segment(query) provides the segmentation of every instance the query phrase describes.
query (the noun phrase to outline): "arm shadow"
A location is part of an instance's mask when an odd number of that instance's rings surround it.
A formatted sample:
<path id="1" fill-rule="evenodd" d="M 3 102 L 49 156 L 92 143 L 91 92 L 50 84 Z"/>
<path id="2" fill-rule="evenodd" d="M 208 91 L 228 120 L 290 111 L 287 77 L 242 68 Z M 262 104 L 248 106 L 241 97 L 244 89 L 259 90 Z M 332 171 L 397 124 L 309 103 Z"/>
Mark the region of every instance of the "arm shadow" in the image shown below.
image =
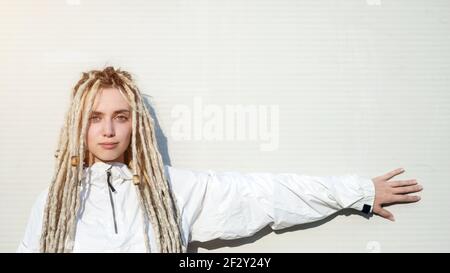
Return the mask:
<path id="1" fill-rule="evenodd" d="M 190 242 L 188 246 L 187 252 L 192 253 L 197 253 L 199 248 L 203 248 L 209 250 L 214 250 L 225 247 L 237 247 L 253 243 L 263 237 L 271 233 L 280 234 L 313 228 L 320 226 L 334 219 L 335 217 L 344 215 L 348 217 L 348 216 L 356 214 L 361 216 L 369 220 L 372 216 L 372 214 L 368 215 L 353 209 L 343 209 L 323 219 L 314 222 L 296 225 L 291 227 L 280 230 L 272 230 L 268 225 L 250 237 L 243 238 L 231 240 L 227 240 L 215 239 L 210 241 L 204 242 Z M 262 252 L 271 252 L 266 250 Z"/>

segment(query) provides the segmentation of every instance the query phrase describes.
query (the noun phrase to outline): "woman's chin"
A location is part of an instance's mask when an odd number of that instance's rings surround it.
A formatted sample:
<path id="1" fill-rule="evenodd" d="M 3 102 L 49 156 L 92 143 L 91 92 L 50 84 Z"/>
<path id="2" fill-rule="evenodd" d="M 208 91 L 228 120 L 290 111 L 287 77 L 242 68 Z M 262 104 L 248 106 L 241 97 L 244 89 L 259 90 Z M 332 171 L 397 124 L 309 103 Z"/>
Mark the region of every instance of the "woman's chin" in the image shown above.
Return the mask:
<path id="1" fill-rule="evenodd" d="M 109 162 L 113 162 L 120 161 L 120 155 L 112 154 L 101 154 L 103 155 L 96 156 L 96 161 Z"/>

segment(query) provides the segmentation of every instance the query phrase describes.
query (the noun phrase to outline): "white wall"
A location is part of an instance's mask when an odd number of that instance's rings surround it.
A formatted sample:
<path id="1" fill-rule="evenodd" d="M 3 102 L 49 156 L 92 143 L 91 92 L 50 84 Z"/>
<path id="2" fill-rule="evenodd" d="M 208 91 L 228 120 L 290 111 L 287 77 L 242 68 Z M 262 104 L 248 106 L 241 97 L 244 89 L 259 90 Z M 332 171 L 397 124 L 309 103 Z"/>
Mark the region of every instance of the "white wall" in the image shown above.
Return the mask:
<path id="1" fill-rule="evenodd" d="M 325 1 L 246 0 L 222 1 L 87 1 L 83 0 L 13 1 L 1 0 L 0 8 L 0 252 L 15 251 L 23 234 L 31 206 L 39 192 L 49 183 L 52 176 L 57 137 L 69 100 L 69 92 L 83 71 L 114 64 L 132 72 L 143 92 L 151 96 L 162 132 L 167 136 L 168 159 L 173 166 L 197 169 L 248 171 L 292 172 L 314 175 L 334 175 L 352 173 L 373 177 L 402 166 L 407 172 L 398 178 L 417 178 L 425 187 L 420 204 L 391 206 L 397 220 L 395 224 L 377 217 L 366 219 L 358 215 L 340 215 L 323 224 L 295 228 L 279 234 L 264 230 L 252 238 L 235 242 L 216 242 L 192 246 L 199 251 L 264 252 L 365 252 L 370 251 L 395 252 L 450 252 L 450 163 L 450 20 L 450 1 L 329 0 Z M 256 139 L 211 141 L 204 138 L 179 141 L 171 130 L 177 120 L 170 114 L 182 103 L 193 111 L 195 98 L 222 111 L 226 105 L 278 106 L 278 145 L 270 151 L 262 151 L 260 144 L 265 142 L 260 134 Z"/>

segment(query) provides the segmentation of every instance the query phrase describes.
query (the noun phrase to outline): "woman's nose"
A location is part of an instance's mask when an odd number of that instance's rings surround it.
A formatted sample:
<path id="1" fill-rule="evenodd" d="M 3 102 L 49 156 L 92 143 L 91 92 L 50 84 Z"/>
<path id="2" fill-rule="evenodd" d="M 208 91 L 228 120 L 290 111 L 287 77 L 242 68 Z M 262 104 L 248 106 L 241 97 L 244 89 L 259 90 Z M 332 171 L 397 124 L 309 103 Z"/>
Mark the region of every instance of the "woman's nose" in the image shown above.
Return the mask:
<path id="1" fill-rule="evenodd" d="M 113 123 L 112 121 L 106 121 L 104 125 L 104 136 L 107 137 L 113 137 L 115 135 Z"/>

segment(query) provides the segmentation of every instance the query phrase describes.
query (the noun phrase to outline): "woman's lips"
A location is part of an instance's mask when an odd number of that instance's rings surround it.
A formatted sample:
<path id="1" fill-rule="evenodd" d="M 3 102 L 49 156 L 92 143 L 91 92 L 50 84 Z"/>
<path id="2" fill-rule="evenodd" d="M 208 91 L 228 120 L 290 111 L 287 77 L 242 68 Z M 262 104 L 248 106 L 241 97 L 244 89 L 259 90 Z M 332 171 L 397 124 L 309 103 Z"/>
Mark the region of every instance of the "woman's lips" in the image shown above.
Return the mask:
<path id="1" fill-rule="evenodd" d="M 119 144 L 117 143 L 100 143 L 99 145 L 103 148 L 109 150 L 113 149 Z"/>

